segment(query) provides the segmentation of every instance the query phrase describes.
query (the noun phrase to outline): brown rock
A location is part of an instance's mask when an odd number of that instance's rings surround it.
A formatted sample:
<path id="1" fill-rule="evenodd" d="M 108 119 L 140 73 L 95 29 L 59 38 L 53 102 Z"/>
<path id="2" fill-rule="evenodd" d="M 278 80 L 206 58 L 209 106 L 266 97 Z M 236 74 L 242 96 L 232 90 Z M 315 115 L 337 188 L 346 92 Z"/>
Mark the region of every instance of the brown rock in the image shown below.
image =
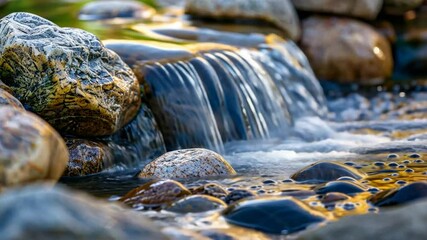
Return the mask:
<path id="1" fill-rule="evenodd" d="M 11 186 L 41 180 L 52 180 L 56 181 L 62 174 L 68 160 L 68 153 L 64 142 L 57 132 L 48 124 L 37 116 L 29 112 L 8 106 L 0 106 L 0 186 Z"/>
<path id="2" fill-rule="evenodd" d="M 318 78 L 325 80 L 331 80 L 343 83 L 357 83 L 367 85 L 380 84 L 392 74 L 393 63 L 390 45 L 386 39 L 367 24 L 354 20 L 344 18 L 330 17 L 322 17 L 314 16 L 303 21 L 303 34 L 301 42 L 301 47 L 306 54 Z"/>
<path id="3" fill-rule="evenodd" d="M 63 175 L 66 176 L 82 176 L 97 173 L 103 170 L 106 163 L 111 162 L 113 158 L 109 148 L 104 144 L 100 142 L 94 142 L 89 140 L 81 139 L 67 139 L 66 143 L 67 145 L 70 157 L 67 167 Z"/>
<path id="4" fill-rule="evenodd" d="M 4 91 L 1 87 L 0 90 L 0 106 L 3 105 L 5 105 L 13 107 L 19 109 L 24 109 L 24 107 L 22 105 L 18 100 L 5 90 Z"/>
<path id="5" fill-rule="evenodd" d="M 170 180 L 162 180 L 150 182 L 132 190 L 125 195 L 119 200 L 130 206 L 135 208 L 143 206 L 144 207 L 158 207 L 162 205 L 171 203 L 181 198 L 192 194 L 185 186 L 180 183 L 176 181 Z"/>

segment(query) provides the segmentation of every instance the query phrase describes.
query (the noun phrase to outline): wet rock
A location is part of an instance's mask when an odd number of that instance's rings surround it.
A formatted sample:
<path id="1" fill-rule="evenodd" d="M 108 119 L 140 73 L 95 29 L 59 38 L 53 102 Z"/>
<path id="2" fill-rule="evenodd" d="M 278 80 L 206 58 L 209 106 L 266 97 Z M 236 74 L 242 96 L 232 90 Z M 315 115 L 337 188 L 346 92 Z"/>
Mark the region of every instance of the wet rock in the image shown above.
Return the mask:
<path id="1" fill-rule="evenodd" d="M 238 201 L 243 199 L 252 198 L 256 196 L 253 192 L 248 190 L 242 189 L 237 189 L 232 191 L 226 196 L 225 201 L 227 204 L 231 204 Z"/>
<path id="2" fill-rule="evenodd" d="M 56 131 L 51 126 L 34 114 L 8 106 L 0 106 L 0 186 L 11 186 L 39 180 L 52 180 L 56 181 L 61 176 L 68 161 L 68 153 L 65 143 Z"/>
<path id="3" fill-rule="evenodd" d="M 352 194 L 359 193 L 367 191 L 367 189 L 354 182 L 342 181 L 332 181 L 320 186 L 319 186 L 314 189 L 317 194 L 324 194 L 334 192 L 348 194 Z"/>
<path id="4" fill-rule="evenodd" d="M 326 193 L 323 197 L 322 195 L 321 201 L 323 204 L 327 204 L 339 201 L 349 200 L 347 199 L 351 198 L 347 195 L 343 193 L 335 192 L 328 192 L 330 193 Z"/>
<path id="5" fill-rule="evenodd" d="M 24 109 L 24 108 L 20 102 L 14 97 L 9 93 L 7 91 L 0 88 L 0 106 L 5 105 L 13 107 L 19 109 Z"/>
<path id="6" fill-rule="evenodd" d="M 140 214 L 135 213 L 124 209 L 118 206 L 102 202 L 94 198 L 82 193 L 71 191 L 61 188 L 52 188 L 44 186 L 30 186 L 28 187 L 6 192 L 0 196 L 0 217 L 2 220 L 0 227 L 0 234 L 3 239 L 121 239 L 169 239 L 160 233 L 159 227 Z"/>
<path id="7" fill-rule="evenodd" d="M 373 196 L 370 200 L 370 202 L 377 206 L 381 207 L 398 205 L 403 204 L 423 198 L 427 198 L 427 182 L 416 182 L 396 189 L 391 189 L 380 192 Z"/>
<path id="8" fill-rule="evenodd" d="M 124 196 L 119 200 L 134 208 L 143 207 L 147 207 L 154 208 L 177 201 L 179 199 L 186 196 L 191 195 L 191 192 L 180 183 L 172 180 L 162 180 L 150 182 L 141 186 L 130 191 Z"/>
<path id="9" fill-rule="evenodd" d="M 427 229 L 425 226 L 425 221 L 427 218 L 427 202 L 425 201 L 416 203 L 396 209 L 387 211 L 388 210 L 382 211 L 378 214 L 369 214 L 346 217 L 338 221 L 330 223 L 324 227 L 303 233 L 298 239 L 301 240 L 317 239 L 332 240 L 339 239 L 354 240 L 365 239 L 388 240 L 413 239 L 424 239 L 427 233 Z"/>
<path id="10" fill-rule="evenodd" d="M 376 18 L 382 7 L 383 0 L 359 0 L 355 1 L 345 0 L 292 0 L 293 3 L 296 9 L 305 11 L 323 13 L 330 13 L 343 15 L 347 16 L 363 18 L 372 20 Z"/>
<path id="11" fill-rule="evenodd" d="M 425 0 L 384 0 L 384 11 L 389 14 L 398 15 L 404 14 L 406 11 L 414 9 L 422 5 L 424 1 Z"/>
<path id="12" fill-rule="evenodd" d="M 201 234 L 206 237 L 212 240 L 238 240 L 243 238 L 247 239 L 260 240 L 265 240 L 270 239 L 272 238 L 258 231 L 253 230 L 245 228 L 235 227 L 233 226 L 232 228 L 222 229 L 211 229 L 201 230 L 200 233 Z"/>
<path id="13" fill-rule="evenodd" d="M 66 144 L 68 148 L 69 154 L 69 159 L 68 164 L 64 172 L 63 176 L 83 176 L 91 174 L 99 173 L 107 166 L 111 165 L 113 158 L 112 154 L 108 146 L 100 142 L 96 142 L 88 140 L 82 139 L 67 139 Z"/>
<path id="14" fill-rule="evenodd" d="M 12 89 L 15 97 L 20 100 L 27 109 L 36 113 L 63 133 L 86 136 L 95 136 L 108 135 L 113 133 L 131 120 L 136 114 L 140 104 L 140 94 L 139 83 L 130 68 L 113 52 L 105 48 L 95 36 L 82 30 L 71 28 L 61 28 L 46 19 L 27 13 L 13 13 L 0 20 L 0 34 L 2 38 L 0 45 L 0 62 L 1 80 Z"/>
<path id="15" fill-rule="evenodd" d="M 220 155 L 210 150 L 198 148 L 191 149 L 179 150 L 166 153 L 145 166 L 138 176 L 141 178 L 196 178 L 211 176 L 226 175 L 232 175 L 236 173 L 230 164 Z"/>
<path id="16" fill-rule="evenodd" d="M 171 212 L 180 213 L 198 213 L 222 209 L 228 206 L 220 199 L 205 195 L 193 195 L 191 196 L 185 197 L 171 204 L 169 207 L 164 209 Z"/>
<path id="17" fill-rule="evenodd" d="M 83 7 L 79 15 L 79 19 L 84 20 L 102 20 L 119 18 L 139 20 L 140 19 L 148 19 L 152 17 L 155 13 L 154 9 L 138 1 L 128 0 L 116 1 L 118 0 L 100 0 L 98 1 L 90 2 Z"/>
<path id="18" fill-rule="evenodd" d="M 186 6 L 186 12 L 193 16 L 218 19 L 222 20 L 227 18 L 232 19 L 240 19 L 263 20 L 272 23 L 287 33 L 287 34 L 291 39 L 296 40 L 300 38 L 300 29 L 298 17 L 293 6 L 289 0 L 266 0 L 262 1 L 252 0 L 236 0 L 232 1 L 216 0 L 188 0 Z"/>
<path id="19" fill-rule="evenodd" d="M 335 180 L 341 177 L 351 177 L 358 180 L 364 177 L 365 175 L 353 168 L 340 163 L 326 162 L 318 162 L 304 168 L 293 174 L 291 177 L 293 180 L 301 182 L 326 182 Z"/>
<path id="20" fill-rule="evenodd" d="M 279 234 L 290 234 L 307 228 L 308 226 L 322 222 L 326 220 L 325 216 L 318 212 L 312 210 L 302 202 L 292 197 L 285 197 L 283 198 L 269 198 L 243 201 L 231 206 L 224 211 L 224 216 L 228 222 L 237 225 L 262 231 L 266 233 Z"/>
<path id="21" fill-rule="evenodd" d="M 224 200 L 226 197 L 228 193 L 228 191 L 226 190 L 221 186 L 215 183 L 209 183 L 202 186 L 198 187 L 193 190 L 192 191 L 193 194 L 200 194 L 207 195 Z"/>
<path id="22" fill-rule="evenodd" d="M 301 47 L 306 54 L 318 78 L 325 80 L 331 80 L 343 83 L 357 83 L 365 85 L 373 85 L 381 83 L 387 78 L 391 76 L 393 65 L 390 43 L 370 26 L 364 23 L 354 20 L 344 18 L 315 16 L 307 18 L 303 22 L 303 31 L 301 43 Z"/>

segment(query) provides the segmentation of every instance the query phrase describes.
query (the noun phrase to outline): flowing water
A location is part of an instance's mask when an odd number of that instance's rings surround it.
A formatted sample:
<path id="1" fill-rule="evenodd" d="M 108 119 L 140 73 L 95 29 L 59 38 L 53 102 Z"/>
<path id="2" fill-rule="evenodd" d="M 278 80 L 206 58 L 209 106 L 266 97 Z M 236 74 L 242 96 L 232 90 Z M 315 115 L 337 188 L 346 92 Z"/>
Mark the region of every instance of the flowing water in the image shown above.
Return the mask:
<path id="1" fill-rule="evenodd" d="M 409 93 L 397 91 L 384 92 L 380 87 L 373 94 L 355 93 L 346 96 L 326 98 L 304 55 L 294 43 L 269 35 L 228 33 L 182 26 L 188 24 L 186 20 L 176 23 L 175 12 L 157 16 L 158 21 L 171 23 L 173 27 L 159 27 L 158 23 L 145 22 L 136 24 L 126 21 L 103 21 L 87 22 L 78 20 L 78 11 L 87 1 L 45 1 L 12 1 L 1 10 L 2 15 L 14 11 L 31 11 L 52 20 L 59 25 L 83 28 L 104 39 L 107 46 L 115 51 L 130 65 L 134 68 L 144 88 L 144 98 L 146 109 L 142 110 L 135 123 L 108 141 L 113 141 L 116 149 L 116 166 L 100 174 L 76 178 L 63 178 L 61 183 L 90 192 L 98 196 L 113 199 L 148 181 L 134 177 L 136 169 L 167 150 L 195 147 L 204 147 L 220 152 L 238 172 L 237 176 L 227 178 L 189 179 L 180 181 L 190 188 L 208 182 L 219 183 L 230 190 L 238 188 L 248 189 L 260 195 L 287 196 L 293 193 L 312 190 L 317 185 L 296 183 L 288 179 L 299 169 L 319 161 L 342 162 L 369 175 L 361 184 L 380 190 L 394 188 L 402 184 L 426 179 L 427 167 L 424 162 L 427 143 L 427 123 L 425 119 L 427 95 L 422 92 Z M 165 225 L 197 229 L 222 228 L 237 232 L 242 230 L 229 224 L 218 214 L 182 215 L 149 211 L 145 213 Z M 332 210 L 320 202 L 318 196 L 311 194 L 301 198 L 313 209 L 323 212 L 331 218 L 337 218 L 348 215 L 379 211 L 365 201 L 370 192 L 365 192 L 340 203 Z M 126 40 L 145 40 L 140 42 Z"/>

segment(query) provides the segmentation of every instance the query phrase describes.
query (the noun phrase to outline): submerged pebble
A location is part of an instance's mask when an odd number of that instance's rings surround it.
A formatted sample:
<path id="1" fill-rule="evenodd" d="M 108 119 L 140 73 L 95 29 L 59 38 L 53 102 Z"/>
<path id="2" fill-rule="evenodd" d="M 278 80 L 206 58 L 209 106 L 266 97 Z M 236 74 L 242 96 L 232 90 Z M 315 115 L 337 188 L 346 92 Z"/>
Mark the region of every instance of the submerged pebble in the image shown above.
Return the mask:
<path id="1" fill-rule="evenodd" d="M 364 174 L 350 167 L 343 164 L 330 162 L 318 162 L 304 168 L 300 170 L 291 176 L 293 180 L 301 182 L 323 182 L 332 181 L 337 179 L 341 177 L 351 177 L 355 179 L 359 180 L 364 177 Z"/>
<path id="2" fill-rule="evenodd" d="M 243 189 L 237 189 L 232 191 L 226 196 L 225 201 L 227 204 L 231 204 L 240 200 L 248 198 L 254 198 L 256 195 L 251 191 Z"/>
<path id="3" fill-rule="evenodd" d="M 186 214 L 184 213 L 198 213 L 222 209 L 228 206 L 220 199 L 205 195 L 193 195 L 191 196 L 185 197 L 173 203 L 169 206 L 164 209 L 171 212 Z"/>
<path id="4" fill-rule="evenodd" d="M 243 201 L 231 206 L 225 210 L 224 215 L 227 221 L 230 223 L 244 227 L 256 229 L 267 233 L 278 234 L 289 234 L 306 229 L 308 226 L 325 221 L 326 217 L 319 212 L 312 210 L 304 203 L 292 197 L 284 197 L 282 198 L 265 198 Z"/>
<path id="5" fill-rule="evenodd" d="M 153 208 L 159 207 L 163 205 L 172 203 L 183 197 L 191 195 L 191 192 L 180 183 L 176 181 L 170 180 L 162 180 L 150 182 L 141 186 L 130 191 L 124 196 L 119 200 L 124 203 L 134 208 L 144 207 Z"/>
<path id="6" fill-rule="evenodd" d="M 314 189 L 317 194 L 324 194 L 332 192 L 337 192 L 347 194 L 352 194 L 364 192 L 367 190 L 365 188 L 356 183 L 345 181 L 332 181 L 322 185 L 318 186 Z"/>

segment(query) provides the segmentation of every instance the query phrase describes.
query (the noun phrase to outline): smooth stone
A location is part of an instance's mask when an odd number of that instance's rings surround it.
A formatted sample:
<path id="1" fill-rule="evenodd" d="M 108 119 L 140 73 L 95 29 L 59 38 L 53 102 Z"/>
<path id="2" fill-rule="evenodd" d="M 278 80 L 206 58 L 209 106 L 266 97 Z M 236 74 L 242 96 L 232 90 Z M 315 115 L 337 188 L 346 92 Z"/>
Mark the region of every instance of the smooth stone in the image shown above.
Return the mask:
<path id="1" fill-rule="evenodd" d="M 24 110 L 24 108 L 22 104 L 15 97 L 5 90 L 0 88 L 0 106 L 10 106 L 15 108 Z"/>
<path id="2" fill-rule="evenodd" d="M 424 239 L 427 234 L 427 228 L 424 226 L 427 218 L 427 201 L 422 201 L 417 203 L 390 210 L 383 210 L 378 214 L 369 213 L 369 214 L 344 217 L 338 221 L 332 222 L 324 227 L 305 232 L 296 239 L 301 240 L 313 240 L 317 239 L 328 240 L 334 240 L 338 239 L 353 240 L 367 239 L 386 240 L 417 239 Z"/>
<path id="3" fill-rule="evenodd" d="M 41 185 L 31 186 L 7 191 L 0 196 L 0 217 L 3 221 L 0 225 L 0 234 L 2 239 L 85 239 L 89 240 L 96 239 L 169 239 L 159 231 L 162 230 L 147 218 L 142 215 L 123 208 L 117 205 L 108 203 L 97 199 L 86 194 L 58 187 L 53 188 Z"/>
<path id="4" fill-rule="evenodd" d="M 343 181 L 332 181 L 322 185 L 318 186 L 313 190 L 318 194 L 325 194 L 333 192 L 348 194 L 352 194 L 359 193 L 367 191 L 367 189 L 362 186 L 353 182 Z"/>
<path id="5" fill-rule="evenodd" d="M 191 192 L 184 186 L 180 183 L 176 181 L 170 180 L 161 180 L 147 183 L 130 191 L 121 198 L 120 201 L 134 208 L 143 207 L 159 207 L 174 202 L 183 197 L 191 195 Z"/>
<path id="6" fill-rule="evenodd" d="M 83 30 L 72 28 L 62 28 L 51 22 L 33 14 L 20 12 L 10 14 L 0 20 L 0 35 L 3 39 L 0 43 L 0 67 L 2 81 L 11 88 L 16 98 L 22 102 L 26 109 L 36 113 L 51 124 L 62 133 L 85 136 L 100 136 L 112 134 L 133 119 L 139 109 L 140 101 L 140 92 L 139 83 L 131 69 L 113 52 L 105 48 L 96 36 Z"/>
<path id="7" fill-rule="evenodd" d="M 68 148 L 69 154 L 69 159 L 68 164 L 64 172 L 63 176 L 83 176 L 98 173 L 104 169 L 112 164 L 113 158 L 112 154 L 108 146 L 101 142 L 97 142 L 89 140 L 83 139 L 67 139 L 66 144 Z"/>
<path id="8" fill-rule="evenodd" d="M 344 164 L 339 163 L 327 162 L 317 162 L 306 167 L 293 174 L 291 177 L 293 180 L 301 182 L 324 182 L 333 181 L 339 178 L 344 177 L 351 177 L 357 180 L 362 179 L 365 175 L 355 169 Z"/>
<path id="9" fill-rule="evenodd" d="M 385 79 L 391 76 L 393 68 L 393 59 L 390 44 L 387 40 L 372 27 L 360 21 L 344 18 L 312 16 L 303 21 L 303 31 L 301 43 L 301 48 L 307 56 L 317 77 L 323 80 L 329 80 L 344 83 L 356 83 L 364 85 L 373 85 L 383 83 Z"/>
<path id="10" fill-rule="evenodd" d="M 239 203 L 232 205 L 225 210 L 223 214 L 228 222 L 240 226 L 255 229 L 266 233 L 277 234 L 289 234 L 303 230 L 312 225 L 320 223 L 326 220 L 326 218 L 322 213 L 312 210 L 305 204 L 303 202 L 292 197 L 284 197 L 282 198 L 264 198 L 239 202 Z"/>
<path id="11" fill-rule="evenodd" d="M 263 20 L 273 24 L 285 32 L 286 32 L 289 37 L 294 40 L 298 40 L 301 32 L 298 17 L 292 3 L 288 0 L 265 0 L 261 1 L 255 0 L 236 0 L 232 1 L 218 0 L 187 0 L 185 11 L 190 15 L 200 17 L 217 19 L 221 20 L 228 19 L 238 19 Z"/>
<path id="12" fill-rule="evenodd" d="M 427 198 L 427 182 L 415 182 L 399 188 L 395 189 L 385 190 L 376 194 L 369 199 L 370 202 L 376 206 L 381 207 L 398 205 L 403 204 L 423 198 Z"/>
<path id="13" fill-rule="evenodd" d="M 321 202 L 324 204 L 328 204 L 340 201 L 348 200 L 350 197 L 347 195 L 343 193 L 337 192 L 328 192 L 330 193 L 326 193 L 323 197 L 322 195 Z"/>
<path id="14" fill-rule="evenodd" d="M 176 178 L 180 179 L 191 178 L 196 178 L 212 176 L 228 175 L 232 175 L 236 174 L 235 170 L 232 167 L 222 156 L 210 150 L 199 148 L 190 149 L 178 150 L 166 153 L 153 161 L 146 166 L 141 171 L 138 176 L 140 178 Z"/>
<path id="15" fill-rule="evenodd" d="M 225 201 L 227 204 L 231 204 L 235 202 L 239 201 L 243 199 L 253 198 L 257 195 L 251 191 L 243 189 L 237 189 L 232 191 L 226 196 Z"/>
<path id="16" fill-rule="evenodd" d="M 40 180 L 56 181 L 60 178 L 68 162 L 68 152 L 65 144 L 62 138 L 52 127 L 39 117 L 29 112 L 8 106 L 0 106 L 0 186 L 7 187 Z"/>
<path id="17" fill-rule="evenodd" d="M 99 1 L 90 2 L 85 5 L 82 9 L 79 14 L 79 19 L 91 21 L 96 20 L 102 20 L 119 18 L 124 19 L 132 19 L 136 20 L 145 19 L 150 19 L 154 15 L 156 11 L 152 8 L 138 1 L 128 0 L 97 0 Z"/>
<path id="18" fill-rule="evenodd" d="M 338 14 L 353 17 L 363 18 L 371 20 L 375 19 L 382 8 L 383 0 L 325 0 L 291 0 L 297 10 L 301 10 L 310 12 L 327 13 Z"/>
<path id="19" fill-rule="evenodd" d="M 397 15 L 401 15 L 410 10 L 411 10 L 415 9 L 419 7 L 423 4 L 424 0 L 384 0 L 384 11 L 389 14 Z"/>
<path id="20" fill-rule="evenodd" d="M 253 230 L 245 228 L 235 227 L 233 226 L 232 228 L 222 229 L 208 229 L 202 230 L 201 229 L 200 234 L 212 240 L 238 240 L 242 239 L 257 240 L 268 240 L 272 239 L 271 236 L 267 236 L 267 235 L 258 231 Z"/>
<path id="21" fill-rule="evenodd" d="M 191 196 L 185 197 L 173 203 L 169 206 L 164 209 L 171 212 L 186 214 L 184 213 L 198 213 L 210 211 L 223 209 L 228 206 L 222 200 L 206 195 L 193 195 Z"/>
<path id="22" fill-rule="evenodd" d="M 193 194 L 200 194 L 207 195 L 224 200 L 228 194 L 228 191 L 221 186 L 215 183 L 209 183 L 202 186 L 198 187 L 193 190 L 191 190 Z"/>

